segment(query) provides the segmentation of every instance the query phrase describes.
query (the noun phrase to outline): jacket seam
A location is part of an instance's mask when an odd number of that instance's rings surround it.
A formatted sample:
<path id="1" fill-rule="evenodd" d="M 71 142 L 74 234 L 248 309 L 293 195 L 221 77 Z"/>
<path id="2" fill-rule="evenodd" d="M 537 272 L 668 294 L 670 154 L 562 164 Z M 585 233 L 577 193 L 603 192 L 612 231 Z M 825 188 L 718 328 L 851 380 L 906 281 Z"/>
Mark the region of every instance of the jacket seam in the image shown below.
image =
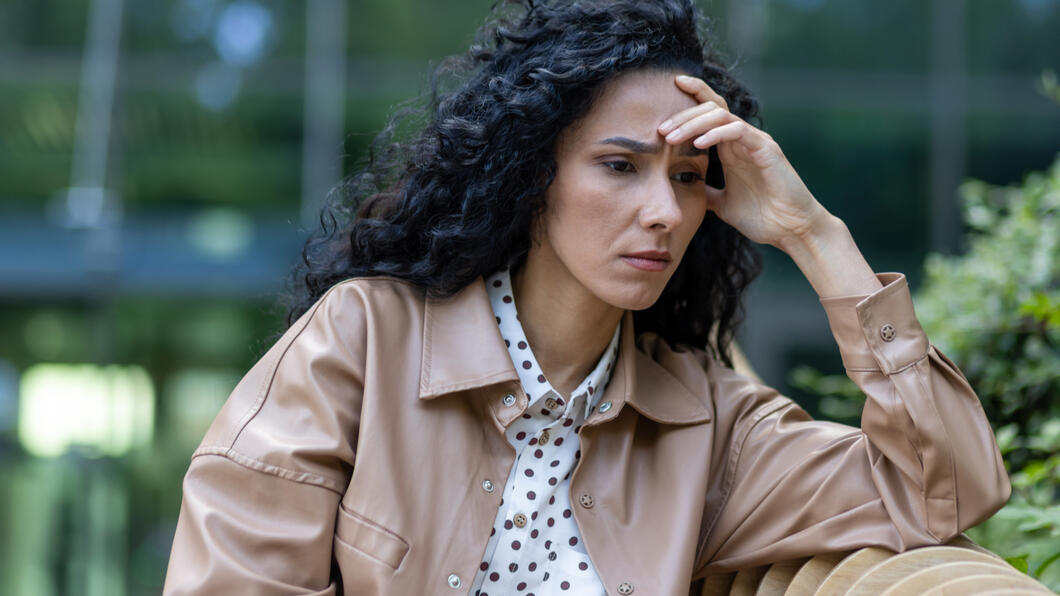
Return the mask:
<path id="1" fill-rule="evenodd" d="M 734 446 L 729 456 L 722 482 L 722 497 L 709 522 L 706 526 L 700 541 L 697 555 L 702 555 L 711 534 L 726 505 L 731 494 L 735 474 L 739 459 L 748 436 L 757 424 L 767 416 L 778 410 L 795 405 L 791 400 L 783 396 L 778 396 L 760 406 L 752 413 L 750 422 L 741 430 L 733 443 Z"/>
<path id="2" fill-rule="evenodd" d="M 337 284 L 329 289 L 314 306 L 302 326 L 290 340 L 276 359 L 258 392 L 258 396 L 238 422 L 230 436 L 224 442 L 230 449 L 234 449 L 234 445 L 245 429 L 260 411 L 268 397 L 273 383 L 286 355 L 292 347 L 309 326 L 319 311 L 323 303 L 338 286 Z"/>
<path id="3" fill-rule="evenodd" d="M 409 546 L 407 541 L 397 533 L 384 526 L 353 510 L 348 507 L 341 500 L 339 504 L 339 509 L 344 513 L 360 523 L 364 524 L 384 533 L 390 537 L 399 541 L 407 547 Z"/>
<path id="4" fill-rule="evenodd" d="M 903 366 L 885 374 L 890 375 L 901 373 L 909 369 L 914 367 L 929 356 L 929 351 L 925 351 L 923 355 L 919 356 L 919 357 Z"/>
<path id="5" fill-rule="evenodd" d="M 192 459 L 203 456 L 218 456 L 250 470 L 266 474 L 299 484 L 314 486 L 328 490 L 342 496 L 343 492 L 336 482 L 323 476 L 308 472 L 299 472 L 255 459 L 232 448 L 216 446 L 214 447 L 201 447 L 193 454 Z"/>
<path id="6" fill-rule="evenodd" d="M 886 371 L 881 367 L 870 368 L 854 367 L 845 367 L 845 370 L 849 372 L 874 372 L 881 373 L 888 376 L 901 373 L 915 366 L 929 356 L 929 352 L 926 351 L 923 355 L 901 367 L 891 371 Z"/>
<path id="7" fill-rule="evenodd" d="M 938 540 L 942 538 L 932 529 L 930 500 L 945 500 L 950 502 L 951 511 L 956 527 L 960 528 L 959 509 L 956 505 L 957 495 L 955 462 L 952 452 L 948 450 L 943 450 L 948 460 L 950 476 L 948 484 L 949 492 L 952 496 L 948 499 L 944 497 L 935 497 L 929 492 L 929 488 L 926 482 L 926 472 L 923 461 L 921 461 L 922 471 L 922 491 L 924 499 L 926 526 L 927 532 Z M 920 386 L 921 394 L 926 398 L 933 395 L 922 374 L 915 374 L 916 382 Z M 942 418 L 939 414 L 937 404 L 934 399 L 927 399 L 927 402 L 936 415 L 936 419 L 941 423 Z M 916 432 L 918 454 L 923 454 L 920 432 Z M 946 443 L 951 445 L 945 425 L 941 425 L 943 432 L 946 436 Z M 948 534 L 948 528 L 942 528 L 942 534 Z M 905 411 L 908 413 L 908 406 Z"/>
<path id="8" fill-rule="evenodd" d="M 342 545 L 371 560 L 380 564 L 384 565 L 390 569 L 395 571 L 399 568 L 393 565 L 389 562 L 382 559 L 362 549 L 342 538 L 336 533 L 333 539 Z"/>
<path id="9" fill-rule="evenodd" d="M 847 515 L 860 509 L 873 506 L 877 504 L 886 511 L 886 504 L 880 495 L 876 497 L 857 505 L 854 505 L 842 511 L 835 513 L 831 517 L 818 521 L 780 539 L 777 543 L 773 543 L 771 547 L 781 542 L 798 538 L 799 535 L 814 529 L 822 524 L 827 523 L 833 519 Z M 879 542 L 868 542 L 863 546 L 881 546 Z M 719 561 L 711 561 L 711 563 L 726 563 L 727 559 L 723 559 Z M 702 572 L 702 568 L 697 572 Z M 695 576 L 696 572 L 694 572 L 693 577 Z M 891 548 L 885 546 L 883 548 Z"/>
<path id="10" fill-rule="evenodd" d="M 403 561 L 410 547 L 408 541 L 395 532 L 349 508 L 340 500 L 338 514 L 347 516 L 352 522 L 363 525 L 373 530 L 381 533 L 389 540 L 399 542 L 405 552 L 401 554 L 399 562 L 396 566 L 367 551 L 341 536 L 339 530 L 339 525 L 337 521 L 334 535 L 337 540 L 375 560 L 385 564 L 391 568 L 397 570 Z"/>

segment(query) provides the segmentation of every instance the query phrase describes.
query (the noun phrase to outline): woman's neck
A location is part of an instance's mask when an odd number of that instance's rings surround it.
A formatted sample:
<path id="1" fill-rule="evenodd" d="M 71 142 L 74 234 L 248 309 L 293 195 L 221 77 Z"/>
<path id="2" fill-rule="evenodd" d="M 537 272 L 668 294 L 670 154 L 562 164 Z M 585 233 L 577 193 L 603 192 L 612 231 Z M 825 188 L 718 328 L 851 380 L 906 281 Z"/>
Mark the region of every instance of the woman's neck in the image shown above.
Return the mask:
<path id="1" fill-rule="evenodd" d="M 531 348 L 549 383 L 564 397 L 569 396 L 593 369 L 609 344 L 623 315 L 623 310 L 603 302 L 579 284 L 556 283 L 555 276 L 536 270 L 529 262 L 512 274 L 513 291 L 520 321 Z"/>

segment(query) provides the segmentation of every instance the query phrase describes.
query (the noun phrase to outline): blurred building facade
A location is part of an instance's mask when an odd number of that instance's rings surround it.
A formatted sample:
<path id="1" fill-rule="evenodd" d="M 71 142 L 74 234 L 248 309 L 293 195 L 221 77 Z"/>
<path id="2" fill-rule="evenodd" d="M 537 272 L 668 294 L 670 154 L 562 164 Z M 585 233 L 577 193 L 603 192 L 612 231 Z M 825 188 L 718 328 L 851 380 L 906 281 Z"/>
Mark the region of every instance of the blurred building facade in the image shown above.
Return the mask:
<path id="1" fill-rule="evenodd" d="M 0 3 L 0 505 L 0 594 L 158 594 L 180 499 L 180 481 L 191 451 L 234 384 L 284 326 L 276 298 L 327 191 L 361 162 L 369 142 L 394 106 L 422 92 L 431 64 L 466 47 L 492 2 L 441 3 L 424 0 L 140 0 L 6 0 Z M 875 270 L 904 270 L 915 284 L 926 252 L 959 250 L 956 185 L 967 176 L 1003 184 L 1050 163 L 1060 147 L 1060 112 L 1035 89 L 1043 70 L 1060 69 L 1060 0 L 947 0 L 856 3 L 833 0 L 718 0 L 701 2 L 738 74 L 762 100 L 762 122 L 823 204 L 846 221 Z M 784 256 L 764 248 L 766 271 L 750 292 L 741 344 L 764 379 L 783 389 L 790 366 L 804 361 L 835 372 L 842 368 L 814 293 Z"/>

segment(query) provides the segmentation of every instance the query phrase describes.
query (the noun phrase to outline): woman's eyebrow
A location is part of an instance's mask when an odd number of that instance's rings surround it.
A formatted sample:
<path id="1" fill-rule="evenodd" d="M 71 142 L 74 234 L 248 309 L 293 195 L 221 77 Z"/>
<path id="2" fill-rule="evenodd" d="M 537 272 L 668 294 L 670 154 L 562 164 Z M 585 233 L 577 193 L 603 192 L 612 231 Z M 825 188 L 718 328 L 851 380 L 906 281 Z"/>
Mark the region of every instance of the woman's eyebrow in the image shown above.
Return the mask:
<path id="1" fill-rule="evenodd" d="M 625 137 L 610 137 L 601 141 L 600 144 L 617 145 L 635 153 L 655 154 L 662 150 L 662 145 L 658 143 L 646 143 Z M 708 149 L 702 149 L 690 144 L 682 144 L 679 148 L 679 154 L 683 156 L 696 156 L 708 154 Z"/>

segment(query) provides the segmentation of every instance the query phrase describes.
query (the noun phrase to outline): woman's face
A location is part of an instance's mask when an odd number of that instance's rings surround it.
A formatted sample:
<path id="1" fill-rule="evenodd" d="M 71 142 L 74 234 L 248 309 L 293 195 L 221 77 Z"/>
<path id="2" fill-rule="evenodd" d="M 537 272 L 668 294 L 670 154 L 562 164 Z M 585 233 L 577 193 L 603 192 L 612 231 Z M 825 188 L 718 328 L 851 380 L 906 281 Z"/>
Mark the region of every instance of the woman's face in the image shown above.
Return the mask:
<path id="1" fill-rule="evenodd" d="M 708 166 L 707 152 L 689 145 L 670 146 L 658 132 L 659 125 L 680 111 L 697 103 L 675 85 L 676 71 L 633 71 L 607 82 L 586 116 L 563 131 L 556 144 L 557 176 L 546 192 L 546 211 L 538 222 L 528 256 L 527 271 L 548 271 L 543 281 L 563 295 L 586 293 L 615 308 L 637 310 L 653 305 L 677 267 L 706 212 L 705 174 Z"/>

